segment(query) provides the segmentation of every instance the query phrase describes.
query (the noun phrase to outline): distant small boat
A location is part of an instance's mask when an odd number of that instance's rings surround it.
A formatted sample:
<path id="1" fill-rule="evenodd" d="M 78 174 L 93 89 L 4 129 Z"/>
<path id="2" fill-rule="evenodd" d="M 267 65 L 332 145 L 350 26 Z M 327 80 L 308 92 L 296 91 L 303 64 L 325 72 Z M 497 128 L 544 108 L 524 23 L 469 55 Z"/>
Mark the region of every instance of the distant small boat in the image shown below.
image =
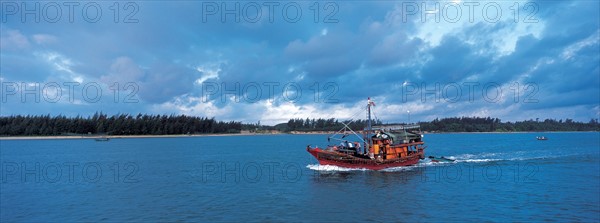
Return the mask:
<path id="1" fill-rule="evenodd" d="M 98 137 L 100 138 L 95 138 L 95 141 L 108 141 L 111 139 L 107 137 Z"/>
<path id="2" fill-rule="evenodd" d="M 439 157 L 429 156 L 428 158 L 432 161 L 430 162 L 441 163 L 448 163 L 456 161 L 453 159 L 446 158 L 443 156 Z"/>
<path id="3" fill-rule="evenodd" d="M 535 138 L 538 140 L 548 140 L 548 138 L 544 136 L 539 136 Z"/>

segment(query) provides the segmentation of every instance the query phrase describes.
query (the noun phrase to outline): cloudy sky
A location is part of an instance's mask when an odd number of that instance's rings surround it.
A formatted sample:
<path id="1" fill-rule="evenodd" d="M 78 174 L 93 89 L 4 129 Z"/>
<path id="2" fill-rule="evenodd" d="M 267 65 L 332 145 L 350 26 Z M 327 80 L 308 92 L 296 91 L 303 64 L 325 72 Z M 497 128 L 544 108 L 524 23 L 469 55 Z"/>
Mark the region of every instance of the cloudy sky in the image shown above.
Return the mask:
<path id="1" fill-rule="evenodd" d="M 364 118 L 363 110 L 369 96 L 376 103 L 375 116 L 387 122 L 407 121 L 409 112 L 412 121 L 459 116 L 497 117 L 505 121 L 548 118 L 587 121 L 600 116 L 600 2 L 594 1 L 489 1 L 482 2 L 442 1 L 287 1 L 283 2 L 233 1 L 222 2 L 168 1 L 135 2 L 103 1 L 98 3 L 48 2 L 2 2 L 0 17 L 1 32 L 0 75 L 2 97 L 0 115 L 39 114 L 90 115 L 98 111 L 110 114 L 126 113 L 181 114 L 214 117 L 218 119 L 275 124 L 293 118 Z"/>

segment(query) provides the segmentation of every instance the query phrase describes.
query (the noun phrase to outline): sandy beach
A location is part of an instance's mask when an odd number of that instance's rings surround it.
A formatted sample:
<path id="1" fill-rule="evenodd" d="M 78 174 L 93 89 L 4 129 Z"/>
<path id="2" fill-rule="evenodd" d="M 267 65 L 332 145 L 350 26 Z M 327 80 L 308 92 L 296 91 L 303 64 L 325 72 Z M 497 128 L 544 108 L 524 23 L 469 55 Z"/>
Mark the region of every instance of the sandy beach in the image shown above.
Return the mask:
<path id="1" fill-rule="evenodd" d="M 108 138 L 112 139 L 125 138 L 167 138 L 190 137 L 211 137 L 234 136 L 240 136 L 263 135 L 271 135 L 286 134 L 284 133 L 239 133 L 237 134 L 190 134 L 168 135 L 116 135 L 100 136 L 96 135 L 68 136 L 10 136 L 0 137 L 0 140 L 36 140 L 59 139 L 85 139 Z"/>
<path id="2" fill-rule="evenodd" d="M 59 139 L 89 139 L 104 138 L 104 137 L 112 139 L 125 138 L 167 138 L 190 137 L 212 137 L 235 136 L 250 136 L 273 135 L 291 134 L 292 135 L 303 135 L 312 134 L 316 135 L 323 134 L 334 134 L 335 132 L 320 131 L 312 132 L 305 132 L 293 131 L 289 133 L 246 133 L 212 134 L 189 134 L 167 135 L 113 135 L 103 136 L 93 135 L 71 136 L 0 136 L 0 140 L 36 140 Z M 512 134 L 535 133 L 543 134 L 544 133 L 580 133 L 578 132 L 570 132 L 566 131 L 556 132 L 547 131 L 545 132 L 426 132 L 422 134 L 493 134 Z"/>

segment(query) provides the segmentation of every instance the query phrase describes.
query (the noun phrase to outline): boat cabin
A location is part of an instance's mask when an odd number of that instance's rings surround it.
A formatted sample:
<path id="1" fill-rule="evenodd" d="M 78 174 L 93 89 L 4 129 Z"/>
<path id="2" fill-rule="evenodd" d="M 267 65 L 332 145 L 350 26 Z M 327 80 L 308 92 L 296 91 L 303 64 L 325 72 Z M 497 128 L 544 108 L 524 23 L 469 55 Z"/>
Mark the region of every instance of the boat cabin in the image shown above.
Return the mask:
<path id="1" fill-rule="evenodd" d="M 396 125 L 392 126 L 374 126 L 375 133 L 371 138 L 371 147 L 368 153 L 373 154 L 373 158 L 387 160 L 392 159 L 403 158 L 418 153 L 424 149 L 423 145 L 422 136 L 420 133 L 418 125 Z"/>

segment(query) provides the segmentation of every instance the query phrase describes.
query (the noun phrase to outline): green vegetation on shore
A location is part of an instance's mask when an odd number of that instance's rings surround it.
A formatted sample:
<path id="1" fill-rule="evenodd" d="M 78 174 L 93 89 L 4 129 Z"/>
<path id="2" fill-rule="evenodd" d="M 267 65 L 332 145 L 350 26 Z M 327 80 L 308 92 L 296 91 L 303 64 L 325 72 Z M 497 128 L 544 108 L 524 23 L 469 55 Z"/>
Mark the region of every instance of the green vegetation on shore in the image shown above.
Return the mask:
<path id="1" fill-rule="evenodd" d="M 233 121 L 229 122 L 217 121 L 213 118 L 209 118 L 180 115 L 147 115 L 138 114 L 137 116 L 125 115 L 125 114 L 109 116 L 101 113 L 97 113 L 90 117 L 83 117 L 79 116 L 75 117 L 57 116 L 51 117 L 50 115 L 38 116 L 19 116 L 0 117 L 0 136 L 44 136 L 102 134 L 103 135 L 163 135 L 186 134 L 208 134 L 231 133 L 240 133 L 242 125 L 242 123 Z"/>
<path id="2" fill-rule="evenodd" d="M 517 132 L 540 131 L 600 131 L 600 125 L 597 119 L 593 119 L 586 123 L 573 121 L 572 119 L 560 120 L 547 119 L 543 121 L 536 120 L 532 120 L 512 122 L 501 122 L 499 118 L 462 117 L 456 117 L 454 118 L 448 118 L 438 119 L 428 122 L 419 122 L 422 131 L 435 132 Z M 280 126 L 279 129 L 284 129 L 288 131 L 334 131 L 342 128 L 343 124 L 336 120 L 332 119 L 314 119 L 310 120 L 292 119 L 284 126 Z M 358 120 L 348 125 L 353 129 L 361 130 L 366 126 L 366 120 Z M 379 121 L 373 125 L 382 124 Z M 389 123 L 392 124 L 404 124 L 402 123 Z"/>
<path id="3" fill-rule="evenodd" d="M 78 135 L 159 135 L 196 134 L 214 134 L 247 132 L 252 133 L 279 132 L 309 132 L 336 131 L 342 128 L 346 124 L 351 128 L 357 130 L 365 129 L 367 120 L 341 121 L 334 119 L 292 119 L 287 122 L 273 126 L 261 125 L 260 122 L 255 124 L 244 124 L 234 121 L 227 122 L 217 121 L 213 118 L 178 115 L 154 115 L 140 114 L 133 116 L 124 114 L 109 116 L 101 113 L 97 113 L 90 117 L 73 117 L 44 115 L 40 116 L 16 116 L 0 117 L 0 136 L 55 136 Z M 547 119 L 543 121 L 537 120 L 532 120 L 513 122 L 502 122 L 498 118 L 459 117 L 438 119 L 428 122 L 419 122 L 422 131 L 435 132 L 513 132 L 536 131 L 600 131 L 600 124 L 597 119 L 592 119 L 587 123 L 574 121 L 570 119 L 560 120 Z M 383 124 L 379 121 L 375 121 L 374 125 Z"/>
<path id="4" fill-rule="evenodd" d="M 547 119 L 543 121 L 537 120 L 531 120 L 512 122 L 502 122 L 496 118 L 463 117 L 461 118 L 450 118 L 436 119 L 430 122 L 422 122 L 420 123 L 423 130 L 427 131 L 444 132 L 520 132 L 543 131 L 600 131 L 600 125 L 597 119 L 593 119 L 586 123 L 573 121 L 572 119 L 561 120 Z"/>

